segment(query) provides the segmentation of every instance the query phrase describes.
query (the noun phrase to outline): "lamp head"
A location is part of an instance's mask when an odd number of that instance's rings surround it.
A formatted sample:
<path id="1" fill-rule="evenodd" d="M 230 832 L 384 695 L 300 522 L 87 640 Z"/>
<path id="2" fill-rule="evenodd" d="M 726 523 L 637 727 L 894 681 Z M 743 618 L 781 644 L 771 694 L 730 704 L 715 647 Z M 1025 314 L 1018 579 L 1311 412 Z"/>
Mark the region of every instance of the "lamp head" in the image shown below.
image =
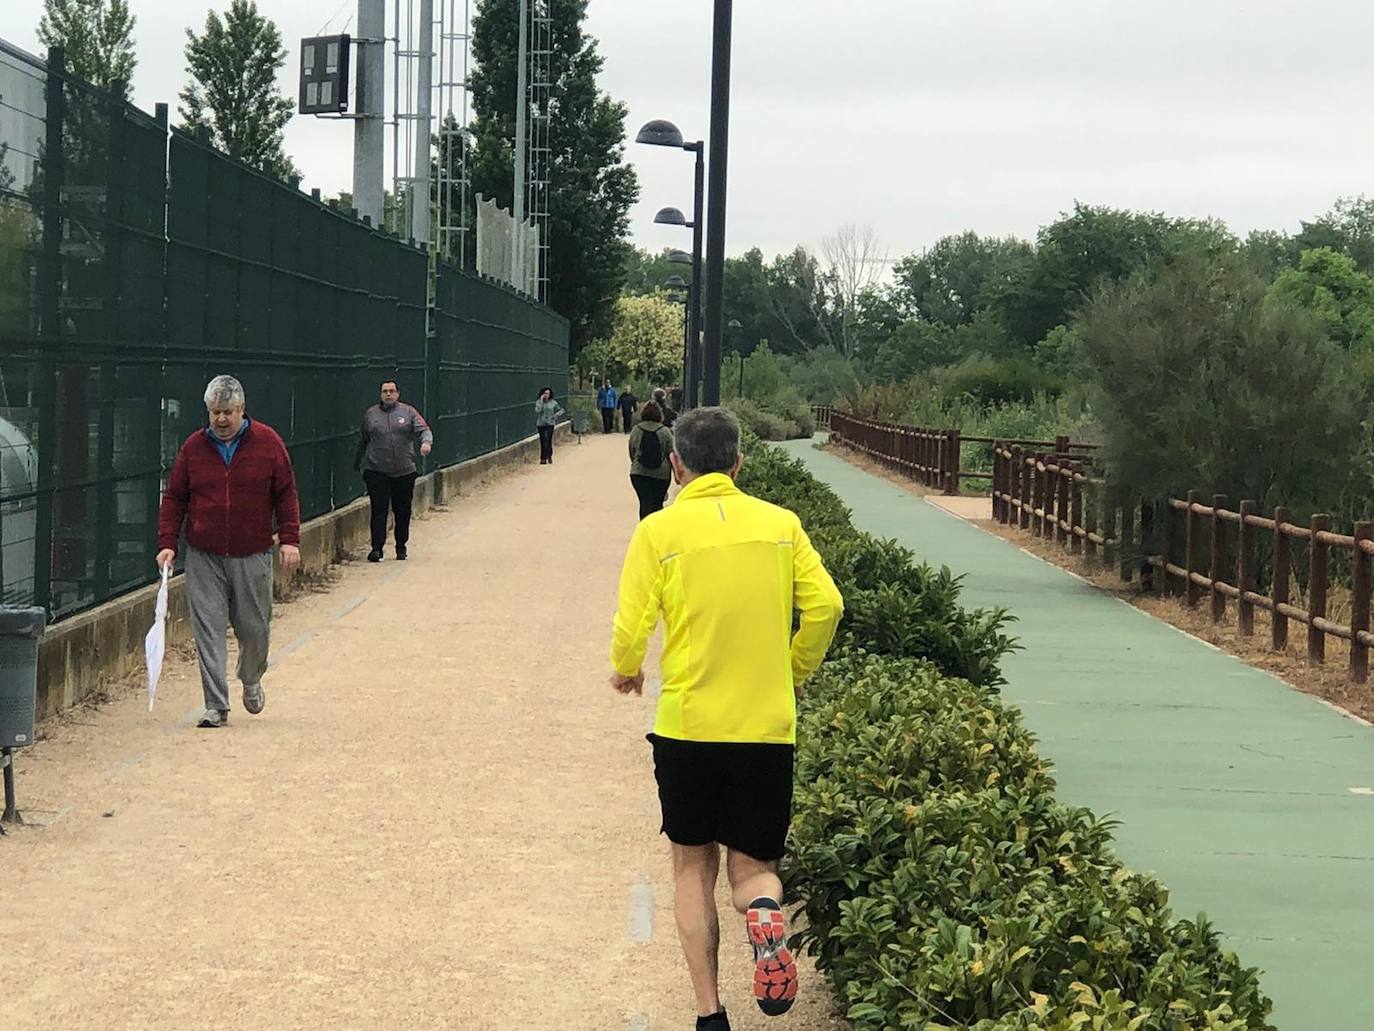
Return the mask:
<path id="1" fill-rule="evenodd" d="M 687 225 L 688 221 L 683 213 L 680 209 L 673 207 L 664 207 L 659 210 L 654 218 L 654 223 L 659 224 L 683 226 Z"/>
<path id="2" fill-rule="evenodd" d="M 639 131 L 635 139 L 636 143 L 677 148 L 681 149 L 685 141 L 681 132 L 672 122 L 664 120 L 654 120 L 645 124 Z"/>

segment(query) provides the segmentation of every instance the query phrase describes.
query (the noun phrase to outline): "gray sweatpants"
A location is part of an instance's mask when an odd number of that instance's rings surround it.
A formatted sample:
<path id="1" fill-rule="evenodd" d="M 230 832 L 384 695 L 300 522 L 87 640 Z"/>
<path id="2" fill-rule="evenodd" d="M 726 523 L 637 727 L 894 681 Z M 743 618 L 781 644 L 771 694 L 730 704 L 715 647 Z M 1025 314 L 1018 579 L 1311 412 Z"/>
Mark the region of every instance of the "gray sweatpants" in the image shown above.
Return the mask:
<path id="1" fill-rule="evenodd" d="M 273 564 L 271 551 L 247 557 L 228 557 L 205 552 L 188 545 L 185 567 L 186 585 L 206 709 L 230 710 L 227 676 L 227 627 L 232 624 L 238 645 L 237 676 L 243 685 L 257 684 L 268 667 L 272 605 Z"/>

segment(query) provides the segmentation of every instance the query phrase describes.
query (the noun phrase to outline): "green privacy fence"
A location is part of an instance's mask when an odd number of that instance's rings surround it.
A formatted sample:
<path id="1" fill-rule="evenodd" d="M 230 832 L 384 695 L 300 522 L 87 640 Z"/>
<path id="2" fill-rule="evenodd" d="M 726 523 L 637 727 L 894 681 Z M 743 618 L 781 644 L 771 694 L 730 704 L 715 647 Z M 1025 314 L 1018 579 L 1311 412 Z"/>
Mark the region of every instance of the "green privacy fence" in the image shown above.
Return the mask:
<path id="1" fill-rule="evenodd" d="M 362 495 L 362 482 L 352 467 L 359 421 L 384 376 L 398 378 L 404 398 L 422 408 L 436 432 L 427 470 L 465 460 L 531 435 L 533 398 L 542 385 L 566 395 L 568 328 L 563 318 L 502 286 L 443 266 L 432 270 L 429 255 L 223 155 L 195 136 L 168 127 L 164 107 L 155 118 L 64 73 L 59 53 L 42 62 L 0 42 L 0 583 L 5 603 L 42 605 L 59 619 L 151 581 L 157 510 L 163 478 L 183 439 L 204 425 L 204 386 L 213 375 L 227 372 L 244 382 L 250 415 L 277 428 L 291 449 L 305 519 L 319 516 Z"/>

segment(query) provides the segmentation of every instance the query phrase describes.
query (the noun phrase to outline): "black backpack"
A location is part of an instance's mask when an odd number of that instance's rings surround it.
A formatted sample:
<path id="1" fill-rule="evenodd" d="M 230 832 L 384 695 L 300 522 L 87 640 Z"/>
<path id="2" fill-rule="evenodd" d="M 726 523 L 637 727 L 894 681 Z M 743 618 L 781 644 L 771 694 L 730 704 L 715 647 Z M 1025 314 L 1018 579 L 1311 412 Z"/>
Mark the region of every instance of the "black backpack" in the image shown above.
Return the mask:
<path id="1" fill-rule="evenodd" d="M 657 430 L 652 431 L 645 429 L 642 434 L 638 458 L 639 464 L 644 468 L 650 470 L 657 470 L 662 464 L 664 458 L 662 446 Z"/>

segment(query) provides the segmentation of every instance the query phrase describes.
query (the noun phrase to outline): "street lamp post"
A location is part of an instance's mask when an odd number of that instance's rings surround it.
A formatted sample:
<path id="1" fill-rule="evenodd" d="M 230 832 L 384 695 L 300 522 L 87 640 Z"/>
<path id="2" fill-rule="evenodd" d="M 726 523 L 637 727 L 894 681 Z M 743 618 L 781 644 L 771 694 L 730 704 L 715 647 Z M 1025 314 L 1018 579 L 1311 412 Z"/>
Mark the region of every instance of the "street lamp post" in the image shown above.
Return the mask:
<path id="1" fill-rule="evenodd" d="M 710 125 L 710 192 L 709 196 L 704 351 L 704 403 L 717 406 L 720 400 L 719 384 L 723 314 L 723 277 L 725 248 L 726 200 L 733 1 L 715 0 L 714 15 Z"/>
<path id="2" fill-rule="evenodd" d="M 694 342 L 692 336 L 692 318 L 690 304 L 684 301 L 683 324 L 683 352 L 681 380 L 684 401 L 688 387 L 688 383 L 693 381 L 696 367 Z M 668 263 L 691 266 L 692 259 L 690 255 L 683 251 L 674 248 L 668 255 Z M 690 287 L 686 287 L 688 291 L 690 298 Z"/>
<path id="3" fill-rule="evenodd" d="M 635 142 L 649 145 L 679 148 L 695 154 L 693 219 L 689 222 L 678 213 L 681 220 L 665 222 L 690 227 L 693 231 L 692 263 L 693 269 L 689 296 L 688 355 L 691 374 L 684 386 L 687 391 L 688 407 L 695 407 L 697 401 L 696 378 L 696 356 L 702 328 L 702 264 L 705 196 L 705 141 L 685 141 L 681 132 L 673 123 L 665 120 L 654 120 L 645 124 L 638 132 Z M 664 208 L 655 219 L 656 224 L 666 221 L 659 216 L 676 209 Z"/>

